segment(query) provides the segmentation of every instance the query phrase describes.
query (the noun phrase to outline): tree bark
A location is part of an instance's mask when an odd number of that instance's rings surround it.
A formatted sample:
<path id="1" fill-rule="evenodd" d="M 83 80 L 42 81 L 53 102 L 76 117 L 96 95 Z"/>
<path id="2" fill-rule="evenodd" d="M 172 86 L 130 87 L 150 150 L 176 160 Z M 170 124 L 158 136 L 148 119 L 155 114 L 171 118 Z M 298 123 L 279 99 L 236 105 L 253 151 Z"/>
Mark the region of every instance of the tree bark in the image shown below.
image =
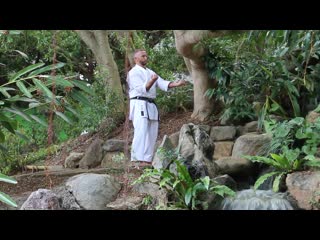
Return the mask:
<path id="1" fill-rule="evenodd" d="M 119 73 L 117 65 L 114 60 L 108 39 L 108 31 L 104 30 L 76 30 L 76 31 L 80 37 L 90 49 L 93 53 L 96 59 L 99 69 L 104 75 L 105 72 L 105 77 L 104 79 L 106 92 L 110 87 L 119 98 L 121 102 L 119 104 L 119 111 L 125 113 L 124 97 L 121 82 Z M 107 99 L 105 100 L 108 101 L 108 97 L 106 93 Z"/>
<path id="2" fill-rule="evenodd" d="M 193 112 L 192 117 L 201 121 L 208 119 L 208 118 L 214 110 L 214 107 L 218 107 L 218 102 L 205 96 L 205 92 L 210 88 L 214 88 L 216 84 L 214 79 L 209 79 L 209 74 L 205 66 L 205 62 L 202 58 L 207 53 L 207 49 L 199 42 L 202 40 L 211 37 L 217 37 L 222 36 L 228 33 L 230 31 L 221 31 L 199 30 L 174 30 L 176 48 L 178 52 L 183 56 L 187 67 L 189 71 L 194 82 L 194 108 Z"/>

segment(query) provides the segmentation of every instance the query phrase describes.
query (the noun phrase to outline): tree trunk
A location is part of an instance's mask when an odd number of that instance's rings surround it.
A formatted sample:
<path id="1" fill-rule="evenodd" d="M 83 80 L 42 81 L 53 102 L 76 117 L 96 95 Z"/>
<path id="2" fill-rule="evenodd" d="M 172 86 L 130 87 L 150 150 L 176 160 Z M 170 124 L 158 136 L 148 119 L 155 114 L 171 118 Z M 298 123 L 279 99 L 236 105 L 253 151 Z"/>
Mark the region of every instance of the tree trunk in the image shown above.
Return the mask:
<path id="1" fill-rule="evenodd" d="M 214 80 L 209 78 L 208 72 L 206 68 L 205 67 L 203 62 L 198 62 L 191 60 L 190 60 L 192 72 L 192 79 L 194 79 L 194 106 L 193 113 L 191 117 L 199 120 L 202 121 L 206 120 L 211 114 L 212 113 L 216 103 L 213 99 L 214 98 L 210 99 L 209 98 L 205 96 L 205 92 L 210 88 L 214 88 Z"/>
<path id="2" fill-rule="evenodd" d="M 214 79 L 209 79 L 209 74 L 206 68 L 202 57 L 206 54 L 207 50 L 204 46 L 200 44 L 200 41 L 206 38 L 211 37 L 216 37 L 224 35 L 229 31 L 221 31 L 199 30 L 174 30 L 176 48 L 178 52 L 183 56 L 188 69 L 194 82 L 194 108 L 193 112 L 192 117 L 201 121 L 206 120 L 218 105 L 218 103 L 212 99 L 208 99 L 204 94 L 210 88 L 214 88 L 216 84 Z"/>
<path id="3" fill-rule="evenodd" d="M 105 81 L 105 89 L 107 94 L 108 87 L 109 89 L 110 87 L 119 98 L 121 102 L 119 104 L 119 112 L 125 113 L 124 97 L 119 73 L 117 65 L 114 60 L 110 46 L 108 40 L 108 31 L 104 30 L 76 30 L 76 31 L 80 37 L 92 51 L 96 59 L 98 66 L 99 71 L 103 74 L 105 74 L 104 83 Z M 106 94 L 107 98 L 106 101 L 108 101 L 108 95 Z"/>

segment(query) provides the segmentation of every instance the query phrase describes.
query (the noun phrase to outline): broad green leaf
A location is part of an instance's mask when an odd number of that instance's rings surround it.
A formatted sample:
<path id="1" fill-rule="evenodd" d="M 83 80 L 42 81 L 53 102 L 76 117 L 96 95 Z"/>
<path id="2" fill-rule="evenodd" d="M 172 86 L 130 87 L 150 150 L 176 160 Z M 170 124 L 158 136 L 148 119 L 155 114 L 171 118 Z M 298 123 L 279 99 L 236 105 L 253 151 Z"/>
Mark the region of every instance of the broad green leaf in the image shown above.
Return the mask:
<path id="1" fill-rule="evenodd" d="M 159 187 L 161 188 L 166 185 L 169 180 L 169 178 L 164 177 L 159 183 Z"/>
<path id="2" fill-rule="evenodd" d="M 71 112 L 77 117 L 79 118 L 80 116 L 74 109 L 69 106 L 65 106 L 65 108 Z"/>
<path id="3" fill-rule="evenodd" d="M 231 189 L 228 187 L 224 185 L 217 185 L 212 187 L 211 186 L 210 190 L 219 195 L 222 197 L 226 196 L 224 195 L 235 196 L 235 192 Z"/>
<path id="4" fill-rule="evenodd" d="M 301 152 L 299 148 L 295 148 L 297 149 L 289 149 L 285 151 L 285 155 L 287 159 L 289 162 L 293 162 L 294 160 L 298 159 L 299 156 Z"/>
<path id="5" fill-rule="evenodd" d="M 9 99 L 7 99 L 7 101 L 12 102 L 22 101 L 25 102 L 38 102 L 37 100 L 32 98 L 22 97 L 18 95 L 15 96 Z"/>
<path id="6" fill-rule="evenodd" d="M 292 168 L 294 170 L 299 170 L 301 167 L 302 161 L 298 159 L 297 159 L 293 161 Z"/>
<path id="7" fill-rule="evenodd" d="M 283 57 L 287 52 L 289 48 L 287 47 L 285 47 L 281 52 L 279 56 L 279 57 Z"/>
<path id="8" fill-rule="evenodd" d="M 267 74 L 271 79 L 273 75 L 271 71 L 270 71 L 265 67 L 261 65 L 259 65 Z"/>
<path id="9" fill-rule="evenodd" d="M 56 85 L 60 85 L 64 87 L 72 87 L 74 86 L 71 81 L 66 80 L 61 76 L 57 76 L 53 78 L 51 76 L 48 80 L 48 82 L 53 83 L 53 81 Z"/>
<path id="10" fill-rule="evenodd" d="M 193 183 L 193 181 L 185 165 L 184 165 L 178 161 L 175 161 L 175 162 L 177 166 L 177 171 L 180 178 L 182 178 L 182 180 L 186 181 L 188 186 L 192 185 Z"/>
<path id="11" fill-rule="evenodd" d="M 281 167 L 284 168 L 289 167 L 289 163 L 287 159 L 283 156 L 277 155 L 279 154 L 270 153 L 271 157 L 278 162 Z"/>
<path id="12" fill-rule="evenodd" d="M 0 181 L 10 183 L 15 184 L 18 182 L 13 178 L 0 173 Z"/>
<path id="13" fill-rule="evenodd" d="M 270 165 L 272 165 L 273 166 L 275 162 L 274 160 L 269 158 L 260 156 L 255 156 L 243 155 L 241 156 L 253 162 L 257 162 L 264 163 Z"/>
<path id="14" fill-rule="evenodd" d="M 291 102 L 294 112 L 295 117 L 299 117 L 301 115 L 300 111 L 300 107 L 297 100 L 296 96 L 294 96 L 289 90 L 288 92 L 289 98 Z"/>
<path id="15" fill-rule="evenodd" d="M 12 77 L 9 81 L 9 82 L 13 82 L 15 81 L 21 76 L 40 67 L 44 65 L 44 63 L 38 63 L 33 65 L 32 65 L 25 68 L 21 70 Z"/>
<path id="16" fill-rule="evenodd" d="M 32 98 L 33 97 L 32 95 L 28 90 L 22 81 L 18 81 L 17 83 L 16 81 L 16 84 L 21 91 L 23 93 L 25 93 L 23 94 L 29 98 Z"/>
<path id="17" fill-rule="evenodd" d="M 31 121 L 29 117 L 25 113 L 20 110 L 16 108 L 7 108 L 7 107 L 3 109 L 6 111 L 11 112 L 18 115 L 22 117 L 26 120 L 30 122 Z"/>
<path id="18" fill-rule="evenodd" d="M 10 122 L 6 121 L 0 121 L 1 124 L 0 125 L 2 125 L 4 127 L 10 132 L 14 134 L 15 134 L 14 126 L 12 126 Z"/>
<path id="19" fill-rule="evenodd" d="M 40 124 L 45 127 L 48 127 L 48 124 L 43 120 L 37 116 L 35 115 L 30 114 L 29 116 L 33 119 Z"/>
<path id="20" fill-rule="evenodd" d="M 174 182 L 172 187 L 175 188 L 177 184 L 179 184 L 181 182 L 178 178 L 177 180 L 174 181 L 176 182 Z"/>
<path id="21" fill-rule="evenodd" d="M 292 119 L 287 123 L 292 124 L 294 124 L 300 126 L 304 123 L 305 119 L 301 117 L 297 117 L 293 119 Z"/>
<path id="22" fill-rule="evenodd" d="M 306 161 L 304 165 L 305 165 L 312 167 L 320 167 L 320 161 L 318 160 L 312 161 L 308 160 L 310 161 Z"/>
<path id="23" fill-rule="evenodd" d="M 184 200 L 185 200 L 185 204 L 188 206 L 190 203 L 192 196 L 192 188 L 188 188 L 186 192 Z"/>
<path id="24" fill-rule="evenodd" d="M 278 192 L 279 190 L 280 183 L 281 177 L 285 174 L 283 173 L 279 174 L 281 175 L 276 176 L 276 177 L 273 183 L 273 190 L 274 192 Z"/>
<path id="25" fill-rule="evenodd" d="M 257 179 L 254 185 L 254 189 L 257 190 L 261 184 L 263 184 L 268 178 L 273 176 L 274 175 L 281 173 L 277 171 L 275 172 L 271 172 L 263 175 Z"/>
<path id="26" fill-rule="evenodd" d="M 0 92 L 7 98 L 11 98 L 11 95 L 8 93 L 6 88 L 4 87 L 0 87 Z"/>
<path id="27" fill-rule="evenodd" d="M 18 35 L 22 33 L 22 31 L 16 30 L 9 30 L 9 34 L 12 35 Z"/>
<path id="28" fill-rule="evenodd" d="M 57 111 L 54 111 L 55 113 L 56 114 L 64 120 L 70 124 L 72 124 L 72 122 L 66 115 L 61 112 Z"/>
<path id="29" fill-rule="evenodd" d="M 1 192 L 0 193 L 0 201 L 9 205 L 13 207 L 17 207 L 18 206 L 12 198 L 6 194 L 5 194 Z"/>
<path id="30" fill-rule="evenodd" d="M 33 81 L 38 88 L 44 92 L 46 96 L 48 96 L 51 100 L 53 97 L 53 93 L 45 86 L 43 82 L 38 79 L 34 78 L 32 78 Z"/>
<path id="31" fill-rule="evenodd" d="M 18 53 L 23 57 L 27 59 L 28 59 L 28 58 L 27 54 L 24 53 L 18 50 L 12 50 Z"/>
<path id="32" fill-rule="evenodd" d="M 6 103 L 0 100 L 0 106 L 5 104 Z"/>
<path id="33" fill-rule="evenodd" d="M 15 131 L 15 134 L 22 139 L 28 142 L 30 141 L 30 139 L 19 131 Z"/>
<path id="34" fill-rule="evenodd" d="M 94 91 L 88 86 L 87 87 L 87 83 L 83 81 L 75 80 L 74 80 L 71 82 L 82 90 L 91 95 L 94 95 Z"/>
<path id="35" fill-rule="evenodd" d="M 85 105 L 92 107 L 94 107 L 90 101 L 82 94 L 78 91 L 73 90 L 70 95 L 73 99 L 79 102 L 84 104 Z"/>
<path id="36" fill-rule="evenodd" d="M 197 192 L 202 192 L 208 190 L 209 188 L 207 189 L 205 185 L 201 182 L 198 182 L 197 184 L 192 187 L 192 196 L 195 197 L 196 197 Z"/>
<path id="37" fill-rule="evenodd" d="M 286 115 L 286 111 L 283 109 L 281 105 L 276 102 L 276 101 L 271 98 L 270 98 L 275 105 L 276 108 L 280 110 L 281 113 L 285 116 Z"/>
<path id="38" fill-rule="evenodd" d="M 0 112 L 0 121 L 7 121 L 7 122 L 12 120 L 10 119 Z"/>
<path id="39" fill-rule="evenodd" d="M 46 66 L 40 69 L 38 69 L 34 71 L 29 74 L 30 78 L 32 76 L 35 76 L 41 73 L 46 72 L 51 70 L 60 68 L 64 66 L 66 64 L 64 63 L 56 63 L 58 64 L 54 64 L 47 66 Z"/>
<path id="40" fill-rule="evenodd" d="M 208 190 L 210 185 L 210 180 L 209 176 L 207 176 L 205 177 L 200 179 L 202 183 L 203 183 L 206 190 Z"/>

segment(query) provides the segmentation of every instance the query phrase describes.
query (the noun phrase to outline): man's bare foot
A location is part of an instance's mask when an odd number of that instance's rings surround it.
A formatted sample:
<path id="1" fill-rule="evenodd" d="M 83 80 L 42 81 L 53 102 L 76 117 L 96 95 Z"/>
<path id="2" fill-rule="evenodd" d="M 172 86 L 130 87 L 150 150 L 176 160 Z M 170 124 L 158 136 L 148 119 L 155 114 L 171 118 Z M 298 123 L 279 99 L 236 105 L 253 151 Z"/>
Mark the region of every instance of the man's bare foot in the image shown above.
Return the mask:
<path id="1" fill-rule="evenodd" d="M 140 167 L 152 166 L 152 162 L 140 161 L 139 164 Z"/>

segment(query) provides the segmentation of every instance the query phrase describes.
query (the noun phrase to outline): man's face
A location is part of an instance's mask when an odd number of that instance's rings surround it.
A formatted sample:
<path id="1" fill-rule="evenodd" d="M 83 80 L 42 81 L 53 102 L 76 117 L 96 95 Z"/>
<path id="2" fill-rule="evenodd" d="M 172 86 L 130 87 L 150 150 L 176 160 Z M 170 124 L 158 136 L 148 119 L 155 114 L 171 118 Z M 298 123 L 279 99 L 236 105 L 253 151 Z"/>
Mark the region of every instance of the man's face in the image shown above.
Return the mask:
<path id="1" fill-rule="evenodd" d="M 139 63 L 140 65 L 145 66 L 147 63 L 148 57 L 146 52 L 145 51 L 141 51 L 137 53 L 136 54 L 135 59 L 135 63 Z"/>

